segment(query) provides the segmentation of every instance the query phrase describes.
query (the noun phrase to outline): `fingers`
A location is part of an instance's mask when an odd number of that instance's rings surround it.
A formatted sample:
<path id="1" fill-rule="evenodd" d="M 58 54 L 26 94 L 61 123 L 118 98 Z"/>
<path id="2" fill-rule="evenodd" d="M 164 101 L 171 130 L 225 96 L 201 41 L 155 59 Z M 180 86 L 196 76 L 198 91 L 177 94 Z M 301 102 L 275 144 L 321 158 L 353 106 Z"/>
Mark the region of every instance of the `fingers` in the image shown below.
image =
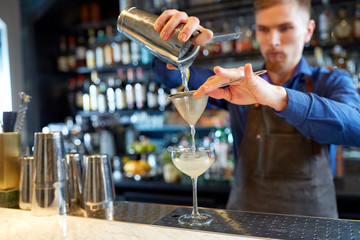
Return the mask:
<path id="1" fill-rule="evenodd" d="M 224 84 L 225 84 L 234 79 L 244 76 L 244 68 L 242 67 L 229 69 L 225 69 L 218 66 L 214 68 L 214 71 L 216 75 L 209 77 L 207 80 L 193 95 L 196 98 L 203 96 L 204 94 L 208 94 L 210 96 L 214 95 L 215 98 L 224 98 L 229 94 L 228 89 L 221 89 L 220 87 Z"/>
<path id="2" fill-rule="evenodd" d="M 191 42 L 195 45 L 203 45 L 207 43 L 213 36 L 213 32 L 200 26 L 200 22 L 198 18 L 190 16 L 190 18 L 185 12 L 181 12 L 177 10 L 171 9 L 173 10 L 167 10 L 162 13 L 157 19 L 154 24 L 154 29 L 160 33 L 160 38 L 166 41 L 170 39 L 174 31 L 179 25 L 184 24 L 184 25 L 177 39 L 181 42 L 185 42 L 190 39 L 194 32 L 197 30 L 200 32 L 197 36 L 191 39 Z"/>
<path id="3" fill-rule="evenodd" d="M 210 41 L 213 36 L 213 32 L 211 30 L 204 28 L 201 26 L 200 25 L 198 29 L 200 32 L 200 34 L 195 37 L 191 39 L 191 43 L 195 45 L 201 46 L 204 45 Z"/>

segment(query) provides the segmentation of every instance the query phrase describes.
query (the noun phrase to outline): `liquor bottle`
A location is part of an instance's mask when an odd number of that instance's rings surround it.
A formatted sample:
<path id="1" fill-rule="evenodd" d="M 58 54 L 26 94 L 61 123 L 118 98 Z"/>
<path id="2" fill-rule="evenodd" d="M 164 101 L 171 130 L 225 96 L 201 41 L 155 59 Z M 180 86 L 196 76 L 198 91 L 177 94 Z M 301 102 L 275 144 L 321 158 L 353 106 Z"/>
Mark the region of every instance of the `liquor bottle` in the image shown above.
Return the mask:
<path id="1" fill-rule="evenodd" d="M 125 88 L 126 92 L 126 105 L 128 109 L 134 109 L 135 107 L 135 100 L 134 77 L 134 69 L 130 68 L 128 69 L 127 70 L 127 83 Z"/>
<path id="2" fill-rule="evenodd" d="M 115 95 L 116 109 L 121 110 L 126 109 L 126 100 L 125 81 L 125 74 L 123 69 L 118 69 L 117 73 L 117 77 L 115 81 Z"/>
<path id="3" fill-rule="evenodd" d="M 160 87 L 158 89 L 158 100 L 159 110 L 161 111 L 165 111 L 168 107 L 170 103 L 170 100 L 168 100 L 168 96 L 169 96 L 165 89 L 165 88 L 160 85 Z"/>
<path id="4" fill-rule="evenodd" d="M 115 88 L 115 81 L 114 77 L 110 76 L 107 80 L 108 87 L 106 91 L 107 102 L 108 106 L 108 111 L 111 113 L 115 112 L 116 108 Z"/>
<path id="5" fill-rule="evenodd" d="M 67 52 L 66 41 L 66 37 L 61 35 L 59 43 L 60 54 L 57 59 L 57 67 L 60 72 L 68 72 L 69 70 L 68 64 L 67 61 Z"/>
<path id="6" fill-rule="evenodd" d="M 334 27 L 334 35 L 336 43 L 342 44 L 347 43 L 352 41 L 352 26 L 348 18 L 347 17 L 347 11 L 345 7 L 341 7 L 339 10 L 338 18 L 336 23 Z"/>
<path id="7" fill-rule="evenodd" d="M 244 16 L 240 16 L 238 19 L 238 24 L 235 28 L 235 31 L 238 32 L 242 31 L 240 38 L 236 39 L 236 52 L 239 53 L 244 51 L 248 51 L 252 50 L 252 44 L 253 46 L 252 39 L 252 35 L 253 33 L 251 29 L 247 26 L 246 21 Z"/>
<path id="8" fill-rule="evenodd" d="M 147 95 L 147 107 L 150 109 L 154 109 L 158 108 L 158 103 L 157 86 L 151 76 L 149 79 L 149 81 Z"/>
<path id="9" fill-rule="evenodd" d="M 82 110 L 83 110 L 83 96 L 84 80 L 84 76 L 81 74 L 80 73 L 77 77 L 76 88 L 75 96 L 76 108 L 77 111 Z"/>
<path id="10" fill-rule="evenodd" d="M 86 66 L 89 68 L 93 68 L 96 66 L 95 57 L 96 40 L 95 35 L 95 30 L 91 28 L 89 29 L 88 30 L 88 46 L 86 52 Z"/>
<path id="11" fill-rule="evenodd" d="M 130 44 L 129 40 L 125 39 L 121 44 L 121 50 L 122 56 L 121 54 L 122 60 L 123 65 L 127 65 L 131 63 L 131 57 L 130 48 Z"/>
<path id="12" fill-rule="evenodd" d="M 103 113 L 107 111 L 108 110 L 107 97 L 107 85 L 105 81 L 101 80 L 100 79 L 99 88 L 99 89 L 97 97 L 98 111 L 101 113 Z"/>
<path id="13" fill-rule="evenodd" d="M 74 71 L 76 68 L 76 46 L 75 37 L 73 36 L 69 36 L 68 41 L 68 48 L 69 46 L 67 58 L 68 67 L 70 71 Z"/>
<path id="14" fill-rule="evenodd" d="M 358 41 L 360 40 L 360 2 L 357 2 L 354 16 L 353 30 L 354 34 L 353 34 L 355 39 Z"/>
<path id="15" fill-rule="evenodd" d="M 332 42 L 332 38 L 331 34 L 332 30 L 332 25 L 334 16 L 333 11 L 329 3 L 329 0 L 322 0 L 322 3 L 324 7 L 324 10 L 319 14 L 318 21 L 319 41 L 321 45 L 331 44 Z"/>
<path id="16" fill-rule="evenodd" d="M 143 69 L 141 67 L 137 67 L 136 70 L 136 81 L 137 79 L 135 86 L 135 100 L 137 109 L 141 109 L 145 108 L 146 102 L 146 87 L 145 82 Z"/>
<path id="17" fill-rule="evenodd" d="M 114 40 L 111 44 L 113 54 L 113 58 L 114 64 L 120 64 L 121 62 L 121 55 L 122 57 L 121 50 L 121 37 L 119 33 L 117 32 L 115 35 Z"/>
<path id="18" fill-rule="evenodd" d="M 90 88 L 90 80 L 86 78 L 84 80 L 83 93 L 82 98 L 83 96 L 83 111 L 89 111 L 91 110 L 90 103 L 90 96 L 89 92 Z"/>
<path id="19" fill-rule="evenodd" d="M 225 41 L 221 42 L 221 49 L 223 54 L 229 54 L 233 52 L 234 44 L 234 40 L 227 40 L 229 41 Z M 230 33 L 230 27 L 229 23 L 225 22 L 223 25 L 223 34 L 227 34 Z"/>
<path id="20" fill-rule="evenodd" d="M 90 106 L 90 110 L 93 111 L 97 111 L 98 109 L 98 98 L 100 79 L 98 78 L 98 74 L 96 71 L 92 71 L 91 74 L 91 84 L 89 88 Z"/>
<path id="21" fill-rule="evenodd" d="M 103 67 L 104 65 L 104 42 L 105 40 L 104 31 L 101 29 L 97 31 L 97 45 L 95 51 L 96 67 Z"/>
<path id="22" fill-rule="evenodd" d="M 141 58 L 141 62 L 143 65 L 147 65 L 151 63 L 152 59 L 152 55 L 146 48 L 142 47 L 141 46 L 140 52 Z"/>
<path id="23" fill-rule="evenodd" d="M 81 67 L 85 67 L 86 65 L 86 49 L 85 38 L 82 32 L 81 32 L 78 37 L 77 39 L 76 50 L 76 66 L 77 68 Z"/>
<path id="24" fill-rule="evenodd" d="M 141 52 L 140 48 L 139 43 L 138 45 L 135 41 L 131 41 L 130 45 L 131 49 L 131 61 L 133 66 L 137 66 L 139 64 L 140 60 L 140 50 Z"/>
<path id="25" fill-rule="evenodd" d="M 105 65 L 110 66 L 114 64 L 114 60 L 112 44 L 114 40 L 113 37 L 113 29 L 111 25 L 107 25 L 106 28 L 106 34 L 104 50 L 104 55 Z"/>

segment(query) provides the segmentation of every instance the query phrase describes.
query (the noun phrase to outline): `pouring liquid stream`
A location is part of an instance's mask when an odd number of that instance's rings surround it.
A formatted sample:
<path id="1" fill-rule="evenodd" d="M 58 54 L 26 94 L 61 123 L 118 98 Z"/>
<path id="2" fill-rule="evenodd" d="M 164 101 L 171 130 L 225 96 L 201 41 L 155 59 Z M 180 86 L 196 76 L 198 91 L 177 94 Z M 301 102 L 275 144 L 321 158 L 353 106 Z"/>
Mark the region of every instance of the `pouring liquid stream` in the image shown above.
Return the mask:
<path id="1" fill-rule="evenodd" d="M 189 91 L 188 84 L 188 77 L 186 72 L 184 68 L 179 67 L 179 68 L 181 75 L 182 83 L 184 87 L 184 91 Z M 192 141 L 192 149 L 194 153 L 196 148 L 195 145 L 195 135 L 196 133 L 195 126 L 191 124 L 189 124 L 191 129 Z M 185 99 L 185 106 L 187 109 L 191 109 L 190 108 L 189 104 L 190 105 L 189 101 L 186 101 L 189 99 Z"/>

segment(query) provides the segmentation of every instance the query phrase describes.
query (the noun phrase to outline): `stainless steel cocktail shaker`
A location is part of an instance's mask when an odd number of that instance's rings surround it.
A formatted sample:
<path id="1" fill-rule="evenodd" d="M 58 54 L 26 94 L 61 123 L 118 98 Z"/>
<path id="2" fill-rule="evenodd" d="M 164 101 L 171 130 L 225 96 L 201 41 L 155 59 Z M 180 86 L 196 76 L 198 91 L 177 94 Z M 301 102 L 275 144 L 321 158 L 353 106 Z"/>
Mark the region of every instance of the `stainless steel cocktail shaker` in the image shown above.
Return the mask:
<path id="1" fill-rule="evenodd" d="M 178 36 L 181 30 L 181 28 L 176 29 L 168 42 L 161 39 L 159 33 L 154 30 L 154 23 L 159 16 L 139 10 L 134 7 L 123 9 L 118 18 L 117 25 L 119 31 L 129 38 L 147 49 L 153 54 L 164 61 L 176 67 L 185 69 L 191 65 L 195 59 L 198 53 L 200 48 L 199 46 L 195 46 L 188 41 L 183 43 L 178 40 Z"/>
<path id="2" fill-rule="evenodd" d="M 66 166 L 64 145 L 62 136 L 60 132 L 55 132 L 45 133 L 40 132 L 35 133 L 34 168 L 32 194 L 32 205 L 31 210 L 33 215 L 38 216 L 47 216 L 63 214 L 67 213 L 69 206 L 69 197 L 66 182 L 66 172 L 67 166 Z"/>

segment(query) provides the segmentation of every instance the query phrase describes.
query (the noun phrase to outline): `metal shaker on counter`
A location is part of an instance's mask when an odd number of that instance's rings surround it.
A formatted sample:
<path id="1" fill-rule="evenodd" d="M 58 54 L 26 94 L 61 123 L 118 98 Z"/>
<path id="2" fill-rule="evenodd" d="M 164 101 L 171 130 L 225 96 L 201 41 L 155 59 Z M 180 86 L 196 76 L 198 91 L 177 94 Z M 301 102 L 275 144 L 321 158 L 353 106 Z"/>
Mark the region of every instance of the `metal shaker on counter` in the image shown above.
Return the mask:
<path id="1" fill-rule="evenodd" d="M 19 207 L 24 210 L 30 210 L 31 208 L 32 196 L 32 180 L 33 168 L 34 160 L 33 156 L 25 156 L 21 158 L 20 183 L 20 188 Z"/>
<path id="2" fill-rule="evenodd" d="M 68 184 L 69 188 L 69 195 L 70 199 L 71 207 L 72 210 L 76 211 L 78 208 L 83 206 L 82 191 L 82 165 L 80 155 L 79 153 L 69 153 L 67 154 L 66 155 L 66 162 L 68 167 L 68 171 L 67 172 L 69 176 L 69 180 Z"/>
<path id="3" fill-rule="evenodd" d="M 32 206 L 31 210 L 33 215 L 38 216 L 47 216 L 63 214 L 67 213 L 69 206 L 69 197 L 66 184 L 66 166 L 64 145 L 62 136 L 60 132 L 54 132 L 46 133 L 39 132 L 35 133 L 34 156 L 34 168 L 32 194 Z"/>

